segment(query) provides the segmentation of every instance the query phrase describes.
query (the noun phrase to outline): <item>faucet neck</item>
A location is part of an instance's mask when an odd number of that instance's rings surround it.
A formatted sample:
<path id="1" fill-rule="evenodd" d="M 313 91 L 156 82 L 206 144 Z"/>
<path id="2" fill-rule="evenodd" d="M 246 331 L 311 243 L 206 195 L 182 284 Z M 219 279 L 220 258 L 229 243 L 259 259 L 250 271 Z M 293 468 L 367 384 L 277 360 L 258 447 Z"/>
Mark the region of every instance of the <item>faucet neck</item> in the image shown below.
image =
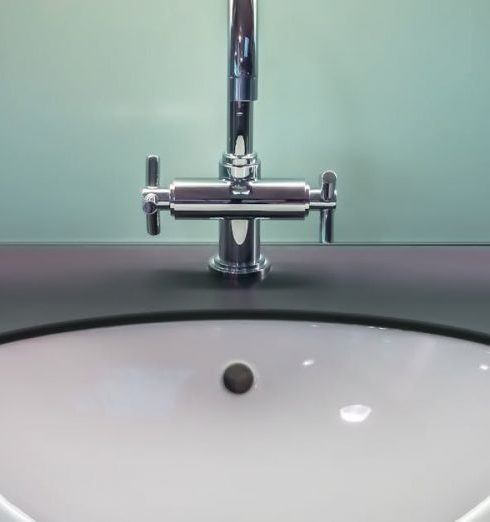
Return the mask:
<path id="1" fill-rule="evenodd" d="M 257 30 L 257 0 L 229 0 L 228 60 L 228 72 L 229 86 L 228 93 L 229 101 L 253 101 L 257 99 L 257 81 L 258 59 Z"/>
<path id="2" fill-rule="evenodd" d="M 253 103 L 257 98 L 257 74 L 258 56 L 257 33 L 257 0 L 229 0 L 228 55 L 228 135 L 226 152 L 231 155 L 240 156 L 248 155 L 253 153 Z"/>

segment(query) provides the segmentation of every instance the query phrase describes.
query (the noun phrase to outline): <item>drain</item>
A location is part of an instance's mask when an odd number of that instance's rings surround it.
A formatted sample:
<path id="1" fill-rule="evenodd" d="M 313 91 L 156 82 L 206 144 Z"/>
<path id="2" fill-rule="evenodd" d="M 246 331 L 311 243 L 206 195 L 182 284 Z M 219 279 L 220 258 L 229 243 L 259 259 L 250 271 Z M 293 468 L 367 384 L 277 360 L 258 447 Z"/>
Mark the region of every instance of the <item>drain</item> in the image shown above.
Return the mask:
<path id="1" fill-rule="evenodd" d="M 224 387 L 230 392 L 234 394 L 243 394 L 249 391 L 252 387 L 254 383 L 254 375 L 250 367 L 242 363 L 233 363 L 226 368 L 223 374 L 223 378 L 222 378 Z"/>

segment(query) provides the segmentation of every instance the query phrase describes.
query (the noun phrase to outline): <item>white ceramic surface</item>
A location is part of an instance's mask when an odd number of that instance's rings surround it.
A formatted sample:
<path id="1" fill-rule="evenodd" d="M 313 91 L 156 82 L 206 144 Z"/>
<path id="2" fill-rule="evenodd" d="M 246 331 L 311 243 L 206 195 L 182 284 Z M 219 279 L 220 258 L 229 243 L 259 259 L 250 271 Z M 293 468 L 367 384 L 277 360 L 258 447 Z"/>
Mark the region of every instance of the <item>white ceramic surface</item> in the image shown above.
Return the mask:
<path id="1" fill-rule="evenodd" d="M 66 333 L 12 343 L 0 347 L 0 491 L 5 501 L 0 503 L 0 522 L 31 520 L 13 511 L 15 505 L 37 522 L 134 522 L 139 521 L 208 522 L 441 522 L 489 520 L 490 464 L 490 354 L 488 346 L 443 337 L 371 327 L 293 322 L 232 320 L 139 325 Z M 247 361 L 256 371 L 256 386 L 247 394 L 238 397 L 224 390 L 219 379 L 228 362 Z"/>

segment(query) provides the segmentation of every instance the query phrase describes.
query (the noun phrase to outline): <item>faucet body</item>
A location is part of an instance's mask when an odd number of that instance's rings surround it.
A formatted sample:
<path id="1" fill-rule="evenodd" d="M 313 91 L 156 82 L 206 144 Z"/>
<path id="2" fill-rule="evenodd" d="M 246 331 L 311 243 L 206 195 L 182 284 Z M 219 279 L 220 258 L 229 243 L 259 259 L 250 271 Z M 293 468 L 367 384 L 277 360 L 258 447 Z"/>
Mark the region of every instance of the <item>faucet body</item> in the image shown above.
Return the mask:
<path id="1" fill-rule="evenodd" d="M 221 274 L 234 277 L 255 274 L 264 275 L 270 267 L 269 261 L 260 253 L 260 219 L 304 219 L 312 209 L 320 211 L 320 241 L 326 243 L 333 242 L 333 212 L 336 207 L 336 174 L 330 171 L 324 172 L 320 178 L 320 189 L 313 189 L 304 181 L 283 180 L 261 181 L 261 163 L 253 147 L 253 122 L 254 102 L 257 98 L 258 80 L 257 0 L 229 0 L 228 45 L 228 105 L 227 146 L 220 163 L 218 179 L 176 180 L 166 189 L 159 187 L 159 157 L 151 155 L 147 159 L 147 185 L 143 190 L 143 209 L 147 216 L 147 228 L 150 235 L 157 235 L 160 231 L 160 210 L 167 210 L 176 218 L 207 218 L 219 220 L 219 251 L 208 263 L 212 269 Z"/>
<path id="2" fill-rule="evenodd" d="M 232 190 L 246 192 L 246 184 L 260 179 L 260 162 L 253 148 L 253 130 L 254 102 L 257 98 L 258 82 L 257 74 L 258 60 L 257 17 L 257 0 L 229 0 L 228 23 L 228 118 L 227 149 L 220 162 L 220 179 L 229 182 Z M 224 218 L 219 221 L 219 252 L 210 262 L 211 267 L 219 272 L 228 273 L 231 269 L 236 275 L 267 271 L 270 265 L 266 258 L 260 253 L 260 222 L 257 218 L 247 217 L 243 219 L 234 219 Z"/>

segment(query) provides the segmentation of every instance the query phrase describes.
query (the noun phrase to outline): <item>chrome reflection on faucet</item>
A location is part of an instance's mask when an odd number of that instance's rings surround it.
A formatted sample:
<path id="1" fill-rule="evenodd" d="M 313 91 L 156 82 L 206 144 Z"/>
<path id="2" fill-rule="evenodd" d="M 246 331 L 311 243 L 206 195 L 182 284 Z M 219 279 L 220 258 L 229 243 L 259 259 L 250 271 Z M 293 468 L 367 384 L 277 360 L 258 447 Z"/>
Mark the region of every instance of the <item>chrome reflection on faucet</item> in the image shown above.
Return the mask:
<path id="1" fill-rule="evenodd" d="M 270 267 L 269 261 L 260 253 L 260 219 L 304 219 L 311 210 L 318 210 L 320 214 L 320 241 L 327 244 L 333 242 L 333 213 L 336 207 L 336 174 L 329 170 L 320 175 L 320 188 L 312 189 L 305 181 L 285 180 L 261 181 L 261 163 L 253 148 L 253 103 L 257 98 L 258 66 L 257 23 L 257 0 L 229 0 L 228 49 L 228 126 L 227 149 L 221 159 L 218 179 L 176 179 L 167 189 L 159 187 L 159 157 L 152 155 L 147 158 L 147 185 L 143 191 L 143 209 L 146 215 L 148 233 L 155 236 L 160 233 L 159 211 L 168 210 L 175 218 L 202 219 L 219 219 L 219 250 L 209 263 L 212 269 L 224 275 L 233 276 L 256 274 L 265 274 Z"/>

